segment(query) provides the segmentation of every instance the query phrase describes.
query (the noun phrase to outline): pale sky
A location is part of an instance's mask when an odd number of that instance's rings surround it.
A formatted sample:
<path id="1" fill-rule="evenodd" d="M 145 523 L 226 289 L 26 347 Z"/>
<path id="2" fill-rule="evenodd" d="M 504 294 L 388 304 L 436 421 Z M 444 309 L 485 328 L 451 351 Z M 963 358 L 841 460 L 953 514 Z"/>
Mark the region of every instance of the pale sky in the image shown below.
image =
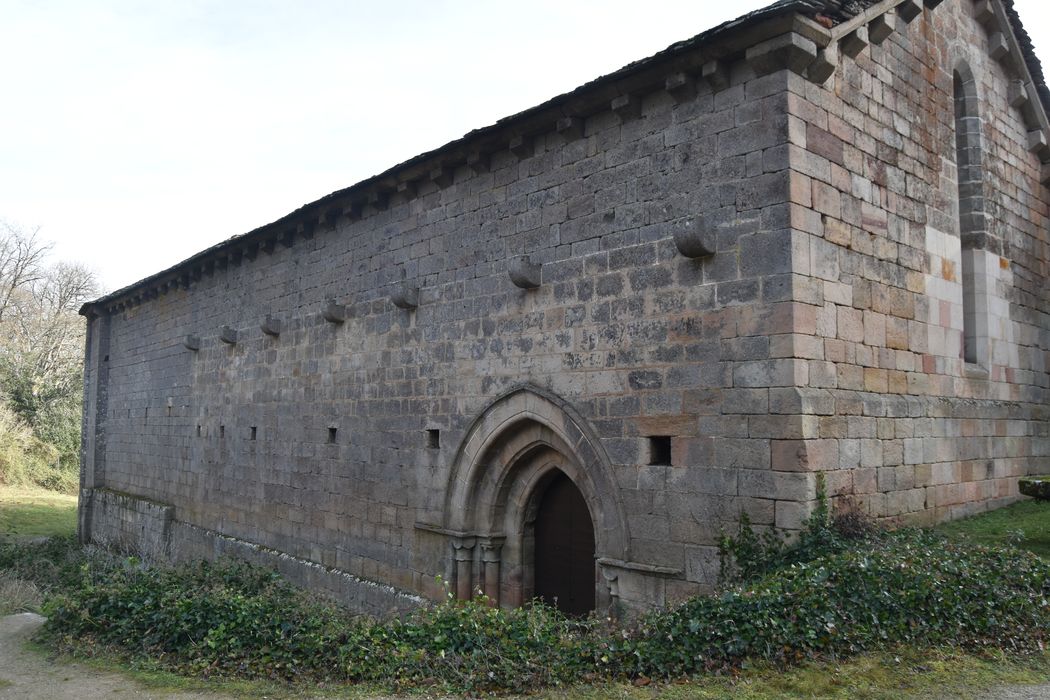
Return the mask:
<path id="1" fill-rule="evenodd" d="M 645 0 L 495 2 L 479 0 L 405 0 L 395 3 L 325 0 L 182 0 L 166 2 L 107 0 L 0 0 L 0 218 L 33 229 L 55 243 L 54 258 L 86 263 L 111 291 L 171 266 L 206 247 L 272 221 L 305 204 L 588 81 L 771 1 Z M 1015 0 L 1022 19 L 1047 69 L 1050 4 L 1043 0 Z"/>

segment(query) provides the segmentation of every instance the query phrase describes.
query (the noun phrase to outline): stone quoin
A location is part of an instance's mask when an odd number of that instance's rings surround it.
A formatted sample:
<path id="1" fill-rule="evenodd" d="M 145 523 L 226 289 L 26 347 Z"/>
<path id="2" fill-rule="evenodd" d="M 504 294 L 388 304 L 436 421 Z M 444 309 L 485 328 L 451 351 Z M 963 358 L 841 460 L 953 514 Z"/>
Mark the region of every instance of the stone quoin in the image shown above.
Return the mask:
<path id="1" fill-rule="evenodd" d="M 1050 96 L 1027 34 L 1009 0 L 882 1 L 782 0 L 347 188 L 82 307 L 88 323 L 79 533 L 82 540 L 119 543 L 171 560 L 231 554 L 275 566 L 292 579 L 373 614 L 400 613 L 430 600 L 482 591 L 497 605 L 517 606 L 539 595 L 571 612 L 634 612 L 714 589 L 719 575 L 718 539 L 746 514 L 758 526 L 797 532 L 814 506 L 820 473 L 835 507 L 859 509 L 887 522 L 926 524 L 1016 501 L 1020 477 L 1050 471 L 1048 269 L 1050 261 Z"/>

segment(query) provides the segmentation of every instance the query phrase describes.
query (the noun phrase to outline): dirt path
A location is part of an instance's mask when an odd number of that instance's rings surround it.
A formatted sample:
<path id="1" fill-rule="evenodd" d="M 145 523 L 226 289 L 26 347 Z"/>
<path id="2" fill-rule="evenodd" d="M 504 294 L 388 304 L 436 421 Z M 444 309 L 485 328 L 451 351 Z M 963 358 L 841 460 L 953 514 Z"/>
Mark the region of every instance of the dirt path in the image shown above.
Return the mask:
<path id="1" fill-rule="evenodd" d="M 24 648 L 24 643 L 43 622 L 43 617 L 30 613 L 0 617 L 0 700 L 16 699 L 63 700 L 92 700 L 106 698 L 162 698 L 174 700 L 231 700 L 230 696 L 198 693 L 172 693 L 148 689 L 119 674 L 100 671 L 71 663 L 53 664 L 43 657 Z"/>

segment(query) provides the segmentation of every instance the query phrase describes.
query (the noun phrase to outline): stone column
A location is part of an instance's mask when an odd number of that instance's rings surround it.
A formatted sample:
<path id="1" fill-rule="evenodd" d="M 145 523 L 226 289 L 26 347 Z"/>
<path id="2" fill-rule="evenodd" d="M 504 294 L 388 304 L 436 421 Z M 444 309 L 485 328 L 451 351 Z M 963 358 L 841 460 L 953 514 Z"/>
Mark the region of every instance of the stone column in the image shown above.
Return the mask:
<path id="1" fill-rule="evenodd" d="M 458 600 L 469 600 L 472 596 L 474 549 L 476 541 L 474 537 L 455 537 L 452 541 L 454 551 L 455 569 L 455 595 Z"/>
<path id="2" fill-rule="evenodd" d="M 612 567 L 600 564 L 599 568 L 604 579 L 607 592 L 607 601 L 603 601 L 605 605 L 607 616 L 615 619 L 619 617 L 620 613 L 619 578 L 619 571 Z"/>
<path id="3" fill-rule="evenodd" d="M 500 600 L 500 575 L 501 551 L 505 537 L 489 537 L 482 542 L 483 582 L 483 590 L 488 599 L 488 604 L 493 607 L 498 607 Z"/>

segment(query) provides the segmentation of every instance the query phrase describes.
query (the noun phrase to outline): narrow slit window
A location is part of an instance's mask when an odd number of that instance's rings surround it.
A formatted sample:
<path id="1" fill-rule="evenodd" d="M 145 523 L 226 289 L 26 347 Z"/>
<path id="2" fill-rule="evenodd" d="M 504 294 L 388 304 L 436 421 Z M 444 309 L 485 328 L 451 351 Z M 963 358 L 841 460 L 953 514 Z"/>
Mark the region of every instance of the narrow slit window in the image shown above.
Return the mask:
<path id="1" fill-rule="evenodd" d="M 250 429 L 250 440 L 254 441 L 255 440 L 257 439 L 257 427 L 255 426 L 251 426 Z"/>
<path id="2" fill-rule="evenodd" d="M 967 67 L 962 66 L 953 73 L 958 209 L 959 215 L 960 264 L 959 279 L 962 290 L 962 314 L 963 324 L 960 354 L 966 363 L 978 364 L 986 357 L 989 338 L 988 281 L 982 271 L 986 253 L 988 231 L 983 184 L 981 130 L 975 80 Z"/>
<path id="3" fill-rule="evenodd" d="M 202 433 L 202 426 L 198 424 L 196 427 L 196 435 L 197 437 L 201 437 Z"/>
<path id="4" fill-rule="evenodd" d="M 333 444 L 337 442 L 337 428 L 333 427 L 328 427 L 328 436 L 327 441 L 329 444 Z"/>
<path id="5" fill-rule="evenodd" d="M 426 441 L 428 449 L 440 449 L 440 429 L 426 429 Z"/>
<path id="6" fill-rule="evenodd" d="M 224 438 L 225 434 L 225 426 L 220 424 L 219 429 L 219 434 L 220 438 Z"/>
<path id="7" fill-rule="evenodd" d="M 649 449 L 650 453 L 649 465 L 656 466 L 670 466 L 672 463 L 672 441 L 671 436 L 651 436 L 649 439 Z"/>

